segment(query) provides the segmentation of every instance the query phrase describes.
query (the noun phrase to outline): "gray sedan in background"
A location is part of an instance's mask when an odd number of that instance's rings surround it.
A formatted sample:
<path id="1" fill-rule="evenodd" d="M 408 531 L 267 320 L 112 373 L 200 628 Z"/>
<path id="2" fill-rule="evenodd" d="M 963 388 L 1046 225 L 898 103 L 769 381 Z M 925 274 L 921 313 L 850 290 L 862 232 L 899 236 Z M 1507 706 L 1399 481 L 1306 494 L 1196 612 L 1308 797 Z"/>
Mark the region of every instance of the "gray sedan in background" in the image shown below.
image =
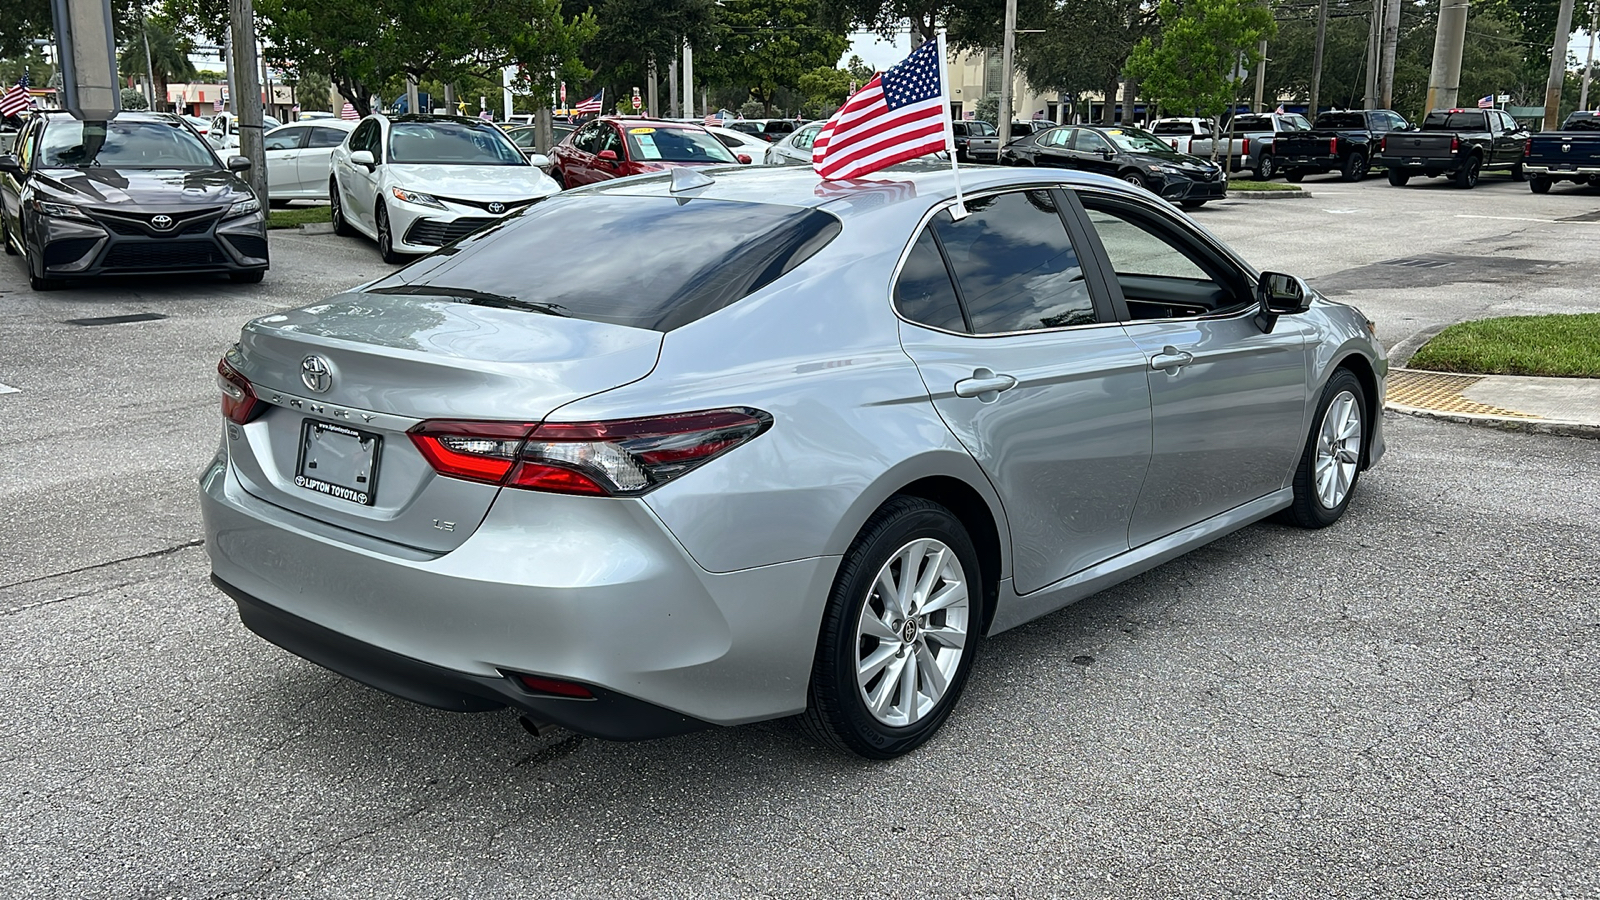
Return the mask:
<path id="1" fill-rule="evenodd" d="M 1268 515 L 1317 529 L 1342 516 L 1363 471 L 1381 457 L 1385 358 L 1366 318 L 1284 274 L 1260 273 L 1158 197 L 1104 177 L 1056 170 L 965 169 L 965 209 L 945 163 L 887 169 L 865 182 L 822 182 L 808 169 L 715 169 L 618 180 L 557 195 L 382 279 L 313 306 L 252 320 L 219 364 L 224 437 L 199 486 L 214 580 L 257 634 L 330 669 L 419 703 L 466 712 L 511 707 L 531 719 L 610 739 L 637 739 L 792 715 L 821 742 L 874 759 L 902 755 L 932 737 L 958 700 L 984 637 L 1039 617 Z"/>

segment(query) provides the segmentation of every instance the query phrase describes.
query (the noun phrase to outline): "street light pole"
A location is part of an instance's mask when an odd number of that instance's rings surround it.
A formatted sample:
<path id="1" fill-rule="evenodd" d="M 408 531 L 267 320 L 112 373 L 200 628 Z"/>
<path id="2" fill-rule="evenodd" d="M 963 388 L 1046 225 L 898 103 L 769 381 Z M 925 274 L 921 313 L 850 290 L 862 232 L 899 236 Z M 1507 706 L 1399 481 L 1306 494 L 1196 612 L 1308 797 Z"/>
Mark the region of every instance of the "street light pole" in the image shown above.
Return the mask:
<path id="1" fill-rule="evenodd" d="M 239 153 L 251 161 L 251 167 L 247 174 L 248 181 L 259 199 L 267 198 L 267 178 L 263 136 L 263 115 L 255 32 L 253 0 L 229 0 L 230 32 L 233 55 L 231 71 L 235 89 L 230 101 L 234 107 L 240 143 Z"/>
<path id="2" fill-rule="evenodd" d="M 1318 11 L 1309 106 L 1310 118 L 1314 119 L 1318 113 L 1319 103 L 1319 91 L 1322 72 L 1329 0 L 1320 0 Z"/>
<path id="3" fill-rule="evenodd" d="M 693 53 L 691 44 L 685 39 L 683 47 L 683 90 L 685 114 L 685 118 L 692 118 L 696 115 L 695 111 L 693 65 Z"/>

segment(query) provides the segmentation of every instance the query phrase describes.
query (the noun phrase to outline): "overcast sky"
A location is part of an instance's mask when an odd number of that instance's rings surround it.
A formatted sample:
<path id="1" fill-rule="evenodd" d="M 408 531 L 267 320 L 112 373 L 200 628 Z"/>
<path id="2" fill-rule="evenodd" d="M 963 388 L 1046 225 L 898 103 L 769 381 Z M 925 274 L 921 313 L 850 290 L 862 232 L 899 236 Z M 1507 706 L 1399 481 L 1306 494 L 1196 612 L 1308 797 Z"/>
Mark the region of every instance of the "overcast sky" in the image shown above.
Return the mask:
<path id="1" fill-rule="evenodd" d="M 849 35 L 851 46 L 844 54 L 839 62 L 840 68 L 853 56 L 859 55 L 867 64 L 880 71 L 899 62 L 909 54 L 909 33 L 898 34 L 893 41 L 885 41 L 873 32 L 854 32 Z"/>

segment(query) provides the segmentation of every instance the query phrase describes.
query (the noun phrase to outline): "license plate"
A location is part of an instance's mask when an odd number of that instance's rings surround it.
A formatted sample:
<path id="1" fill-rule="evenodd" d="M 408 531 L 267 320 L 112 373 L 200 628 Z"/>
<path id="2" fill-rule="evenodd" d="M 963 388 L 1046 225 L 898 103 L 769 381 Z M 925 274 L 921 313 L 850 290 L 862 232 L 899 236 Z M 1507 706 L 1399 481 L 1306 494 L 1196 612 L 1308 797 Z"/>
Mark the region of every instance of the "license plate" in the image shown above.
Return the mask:
<path id="1" fill-rule="evenodd" d="M 306 419 L 303 428 L 299 457 L 294 482 L 297 486 L 339 499 L 369 506 L 375 503 L 377 463 L 381 446 L 381 437 L 336 424 Z"/>

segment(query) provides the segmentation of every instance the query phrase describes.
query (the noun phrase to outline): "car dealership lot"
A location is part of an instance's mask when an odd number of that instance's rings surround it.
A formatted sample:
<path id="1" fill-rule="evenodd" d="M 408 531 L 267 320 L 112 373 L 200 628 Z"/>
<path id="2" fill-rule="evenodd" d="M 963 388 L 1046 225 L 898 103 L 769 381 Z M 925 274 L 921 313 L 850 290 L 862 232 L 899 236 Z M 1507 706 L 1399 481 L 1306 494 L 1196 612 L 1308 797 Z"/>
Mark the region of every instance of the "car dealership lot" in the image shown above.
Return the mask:
<path id="1" fill-rule="evenodd" d="M 411 706 L 299 661 L 248 633 L 208 581 L 192 481 L 218 440 L 214 360 L 245 318 L 304 303 L 388 271 L 369 241 L 273 232 L 273 270 L 257 288 L 216 280 L 128 281 L 33 295 L 14 260 L 0 262 L 0 382 L 22 389 L 0 397 L 0 613 L 5 616 L 0 756 L 0 895 L 9 896 L 979 896 L 1329 896 L 1592 895 L 1600 889 L 1599 823 L 1600 671 L 1600 507 L 1585 488 L 1600 481 L 1600 442 L 1495 433 L 1391 416 L 1389 456 L 1367 476 L 1345 521 L 1320 535 L 1258 524 L 1075 607 L 993 639 L 947 729 L 919 753 L 873 765 L 821 750 L 776 724 L 628 745 L 524 732 L 509 712 L 466 717 Z M 1311 178 L 1312 200 L 1223 203 L 1195 215 L 1257 265 L 1297 273 L 1366 310 L 1390 345 L 1423 328 L 1477 315 L 1600 309 L 1591 289 L 1597 223 L 1600 195 L 1562 187 L 1543 197 L 1497 177 L 1466 193 L 1436 182 L 1344 184 Z M 64 321 L 146 313 L 169 319 L 72 326 Z"/>

